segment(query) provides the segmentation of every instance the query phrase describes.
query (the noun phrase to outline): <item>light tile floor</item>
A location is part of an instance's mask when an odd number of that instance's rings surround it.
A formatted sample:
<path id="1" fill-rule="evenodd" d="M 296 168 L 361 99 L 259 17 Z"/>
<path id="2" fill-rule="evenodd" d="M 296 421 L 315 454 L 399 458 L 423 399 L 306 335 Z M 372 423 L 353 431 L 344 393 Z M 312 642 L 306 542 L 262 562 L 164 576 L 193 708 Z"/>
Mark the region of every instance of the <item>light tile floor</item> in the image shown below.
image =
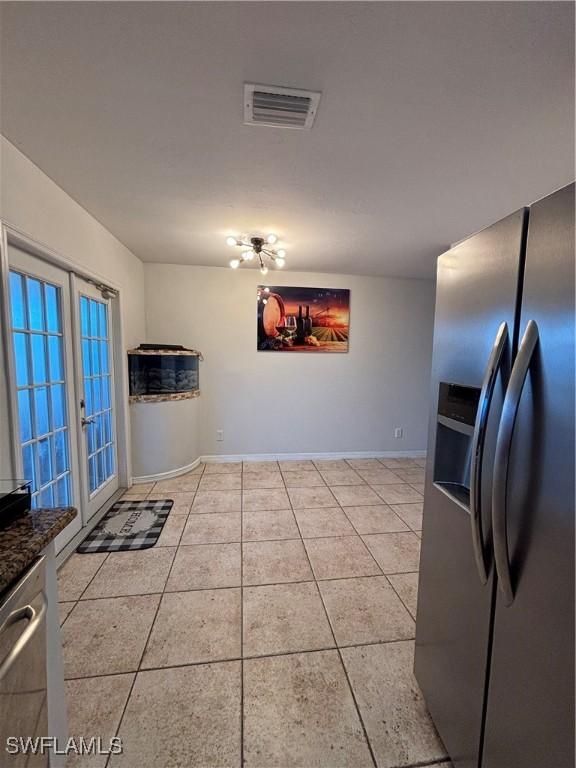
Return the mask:
<path id="1" fill-rule="evenodd" d="M 429 717 L 412 673 L 422 502 L 420 488 L 423 460 L 356 460 L 211 463 L 181 477 L 132 489 L 124 498 L 172 498 L 175 502 L 158 544 L 153 549 L 125 553 L 74 555 L 59 572 L 64 658 L 71 736 L 121 736 L 125 753 L 114 757 L 71 758 L 70 765 L 88 765 L 92 768 L 211 768 L 229 766 L 324 768 L 375 766 L 382 768 L 450 764 Z"/>

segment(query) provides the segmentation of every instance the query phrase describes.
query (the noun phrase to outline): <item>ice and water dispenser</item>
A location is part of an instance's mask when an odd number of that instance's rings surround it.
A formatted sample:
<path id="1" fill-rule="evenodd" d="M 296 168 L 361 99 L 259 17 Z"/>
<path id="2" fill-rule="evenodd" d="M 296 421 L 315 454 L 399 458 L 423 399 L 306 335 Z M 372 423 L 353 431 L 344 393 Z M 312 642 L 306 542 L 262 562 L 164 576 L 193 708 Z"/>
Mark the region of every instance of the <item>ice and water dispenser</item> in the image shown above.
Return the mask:
<path id="1" fill-rule="evenodd" d="M 438 403 L 434 474 L 434 484 L 467 509 L 470 505 L 470 477 L 474 428 L 480 395 L 480 388 L 445 382 L 440 382 Z"/>

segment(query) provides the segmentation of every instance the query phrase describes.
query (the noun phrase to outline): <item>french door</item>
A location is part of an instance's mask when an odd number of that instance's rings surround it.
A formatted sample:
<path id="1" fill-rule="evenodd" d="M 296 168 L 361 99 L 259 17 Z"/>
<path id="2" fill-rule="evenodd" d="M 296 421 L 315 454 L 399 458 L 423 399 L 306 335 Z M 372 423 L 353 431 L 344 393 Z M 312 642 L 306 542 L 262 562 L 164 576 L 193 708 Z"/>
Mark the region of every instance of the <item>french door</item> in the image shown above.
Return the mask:
<path id="1" fill-rule="evenodd" d="M 32 507 L 76 506 L 80 513 L 55 541 L 58 550 L 69 541 L 118 488 L 118 462 L 115 425 L 112 327 L 109 302 L 96 288 L 65 271 L 11 245 L 8 249 L 10 338 L 12 350 L 11 398 L 17 432 L 13 436 L 16 474 L 32 483 Z"/>
<path id="2" fill-rule="evenodd" d="M 114 400 L 114 381 L 110 309 L 110 300 L 104 297 L 96 287 L 78 278 L 72 278 L 74 296 L 77 358 L 79 362 L 78 401 L 81 435 L 80 445 L 84 475 L 84 510 L 87 521 L 119 487 Z"/>

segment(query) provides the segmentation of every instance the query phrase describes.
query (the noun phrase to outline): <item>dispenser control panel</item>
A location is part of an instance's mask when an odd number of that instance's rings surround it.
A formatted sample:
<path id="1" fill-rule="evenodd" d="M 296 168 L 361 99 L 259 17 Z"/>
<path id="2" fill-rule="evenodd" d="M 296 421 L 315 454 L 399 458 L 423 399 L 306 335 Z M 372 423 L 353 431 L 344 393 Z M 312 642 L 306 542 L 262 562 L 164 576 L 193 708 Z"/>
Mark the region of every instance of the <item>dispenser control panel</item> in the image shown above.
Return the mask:
<path id="1" fill-rule="evenodd" d="M 474 426 L 477 412 L 480 394 L 481 390 L 479 388 L 444 382 L 440 382 L 439 391 L 438 414 L 447 418 L 472 426 Z"/>

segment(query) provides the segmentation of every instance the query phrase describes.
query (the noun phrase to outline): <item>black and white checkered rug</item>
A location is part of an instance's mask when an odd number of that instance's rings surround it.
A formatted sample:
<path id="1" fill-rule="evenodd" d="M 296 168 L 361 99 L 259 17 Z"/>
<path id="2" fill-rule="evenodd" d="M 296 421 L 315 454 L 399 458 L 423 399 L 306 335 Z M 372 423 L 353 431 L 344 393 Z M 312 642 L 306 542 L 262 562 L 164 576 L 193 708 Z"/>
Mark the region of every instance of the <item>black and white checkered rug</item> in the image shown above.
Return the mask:
<path id="1" fill-rule="evenodd" d="M 127 500 L 116 502 L 83 542 L 77 548 L 77 553 L 93 553 L 144 549 L 154 546 L 158 539 L 173 504 L 173 500 Z"/>

